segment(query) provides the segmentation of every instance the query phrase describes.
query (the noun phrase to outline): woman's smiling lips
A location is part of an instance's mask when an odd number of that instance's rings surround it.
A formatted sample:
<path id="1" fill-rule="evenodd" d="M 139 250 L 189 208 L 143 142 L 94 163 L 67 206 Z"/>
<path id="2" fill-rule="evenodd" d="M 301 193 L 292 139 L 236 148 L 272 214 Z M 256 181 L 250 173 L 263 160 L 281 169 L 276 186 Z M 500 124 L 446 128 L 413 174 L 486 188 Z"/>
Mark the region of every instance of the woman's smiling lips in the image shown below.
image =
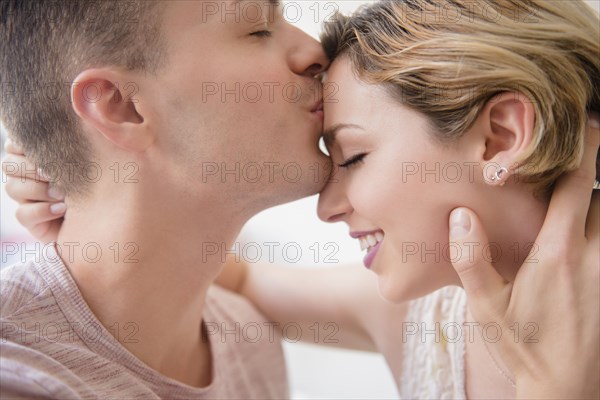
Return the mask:
<path id="1" fill-rule="evenodd" d="M 370 269 L 382 242 L 385 236 L 383 230 L 372 230 L 374 231 L 356 232 L 350 232 L 350 236 L 360 241 L 361 250 L 367 250 L 367 253 L 364 258 L 363 262 L 366 268 Z"/>

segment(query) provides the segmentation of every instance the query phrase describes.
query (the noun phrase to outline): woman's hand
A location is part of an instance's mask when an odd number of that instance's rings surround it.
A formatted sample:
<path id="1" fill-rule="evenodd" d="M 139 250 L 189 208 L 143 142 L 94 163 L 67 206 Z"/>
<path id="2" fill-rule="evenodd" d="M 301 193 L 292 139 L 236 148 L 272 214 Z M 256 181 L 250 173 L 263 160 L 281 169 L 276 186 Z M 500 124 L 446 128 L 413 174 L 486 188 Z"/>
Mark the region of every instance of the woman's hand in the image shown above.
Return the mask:
<path id="1" fill-rule="evenodd" d="M 50 186 L 47 180 L 38 173 L 34 173 L 35 167 L 26 157 L 22 149 L 8 139 L 4 147 L 8 154 L 2 162 L 2 169 L 7 176 L 6 189 L 8 195 L 20 204 L 16 212 L 17 220 L 38 240 L 45 243 L 56 241 L 66 210 L 66 206 L 62 201 L 65 197 L 55 188 Z"/>
<path id="2" fill-rule="evenodd" d="M 598 122 L 590 121 L 587 134 L 585 154 L 580 168 L 560 179 L 554 191 L 544 224 L 536 240 L 537 253 L 524 263 L 512 283 L 506 282 L 481 254 L 469 254 L 466 244 L 487 243 L 487 236 L 479 219 L 472 211 L 462 208 L 454 210 L 450 218 L 450 242 L 456 243 L 462 251 L 452 258 L 455 269 L 459 275 L 467 294 L 471 312 L 480 325 L 492 322 L 500 325 L 503 335 L 495 345 L 516 378 L 518 398 L 599 398 L 600 394 L 600 210 L 600 193 L 592 191 L 596 170 L 596 160 L 600 138 Z M 521 330 L 526 323 L 533 323 L 538 329 L 532 340 L 524 340 L 523 334 L 517 341 L 513 333 L 517 322 Z"/>

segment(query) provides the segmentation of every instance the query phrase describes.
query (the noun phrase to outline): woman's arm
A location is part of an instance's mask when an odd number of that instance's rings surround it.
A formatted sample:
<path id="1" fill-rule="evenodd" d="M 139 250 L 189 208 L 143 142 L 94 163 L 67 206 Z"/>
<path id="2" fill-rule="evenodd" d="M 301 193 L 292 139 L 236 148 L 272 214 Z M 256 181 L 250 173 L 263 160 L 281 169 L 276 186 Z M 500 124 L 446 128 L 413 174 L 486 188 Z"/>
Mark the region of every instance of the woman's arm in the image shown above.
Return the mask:
<path id="1" fill-rule="evenodd" d="M 283 334 L 294 340 L 300 335 L 300 340 L 310 343 L 368 351 L 379 351 L 386 347 L 386 339 L 393 328 L 390 324 L 396 324 L 404 319 L 405 305 L 395 305 L 387 302 L 379 296 L 376 276 L 358 265 L 344 267 L 326 268 L 293 268 L 285 266 L 269 264 L 248 264 L 244 262 L 236 262 L 234 257 L 230 256 L 217 283 L 246 297 L 264 314 L 272 321 L 277 323 Z"/>

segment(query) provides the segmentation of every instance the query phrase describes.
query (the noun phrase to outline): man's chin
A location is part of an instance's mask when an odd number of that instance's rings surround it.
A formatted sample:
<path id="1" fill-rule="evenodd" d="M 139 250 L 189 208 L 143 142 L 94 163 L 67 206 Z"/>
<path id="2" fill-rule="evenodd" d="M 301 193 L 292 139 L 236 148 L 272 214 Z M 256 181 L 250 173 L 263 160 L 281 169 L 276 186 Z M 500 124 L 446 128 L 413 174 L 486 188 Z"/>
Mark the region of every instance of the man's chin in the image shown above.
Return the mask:
<path id="1" fill-rule="evenodd" d="M 308 197 L 319 194 L 324 187 L 326 183 L 322 180 L 318 180 L 317 182 L 313 181 L 305 181 L 294 183 L 295 184 L 284 185 L 283 190 L 280 196 L 277 196 L 280 200 L 278 205 L 288 203 L 302 199 Z"/>
<path id="2" fill-rule="evenodd" d="M 332 164 L 329 157 L 320 152 L 309 158 L 272 162 L 271 165 L 277 165 L 261 175 L 260 181 L 245 185 L 243 189 L 238 187 L 235 189 L 243 191 L 239 195 L 240 200 L 246 202 L 245 209 L 257 213 L 269 208 L 299 200 L 320 193 L 329 179 Z M 246 175 L 242 172 L 241 177 Z"/>
<path id="3" fill-rule="evenodd" d="M 271 187 L 270 190 L 265 190 L 256 205 L 255 210 L 258 213 L 267 209 L 293 202 L 316 195 L 323 189 L 324 185 L 323 181 L 302 180 L 294 183 L 288 182 Z"/>

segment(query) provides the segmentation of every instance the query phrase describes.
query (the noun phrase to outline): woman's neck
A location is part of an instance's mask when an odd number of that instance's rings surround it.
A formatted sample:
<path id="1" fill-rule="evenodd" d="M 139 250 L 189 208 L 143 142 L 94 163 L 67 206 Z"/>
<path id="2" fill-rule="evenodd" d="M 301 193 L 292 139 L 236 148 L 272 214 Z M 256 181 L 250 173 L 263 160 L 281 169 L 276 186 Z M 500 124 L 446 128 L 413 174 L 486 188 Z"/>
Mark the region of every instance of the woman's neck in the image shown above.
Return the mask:
<path id="1" fill-rule="evenodd" d="M 544 221 L 549 203 L 544 199 L 536 198 L 531 191 L 526 189 L 519 183 L 508 184 L 501 188 L 491 188 L 493 192 L 488 193 L 488 198 L 484 201 L 487 205 L 476 211 L 481 219 L 488 237 L 488 244 L 478 244 L 480 249 L 492 263 L 499 273 L 508 281 L 513 281 L 519 269 L 524 262 L 536 262 L 536 254 L 538 250 L 536 240 Z"/>

